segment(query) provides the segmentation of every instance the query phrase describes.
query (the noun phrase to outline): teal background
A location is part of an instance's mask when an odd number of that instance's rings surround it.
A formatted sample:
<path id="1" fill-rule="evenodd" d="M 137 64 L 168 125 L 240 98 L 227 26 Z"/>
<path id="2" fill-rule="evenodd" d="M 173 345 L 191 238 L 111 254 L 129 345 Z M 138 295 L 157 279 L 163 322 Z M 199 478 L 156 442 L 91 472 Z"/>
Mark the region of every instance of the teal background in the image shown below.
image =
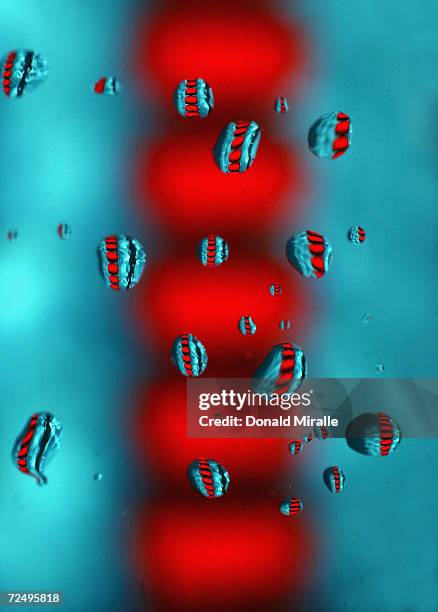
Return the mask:
<path id="1" fill-rule="evenodd" d="M 1 344 L 0 433 L 2 494 L 0 501 L 0 590 L 62 590 L 67 611 L 142 609 L 144 605 L 143 585 L 134 578 L 126 542 L 139 483 L 128 442 L 130 392 L 140 373 L 144 379 L 148 370 L 148 358 L 135 343 L 135 330 L 119 297 L 108 291 L 99 277 L 96 250 L 98 242 L 110 232 L 131 231 L 146 245 L 149 235 L 135 215 L 126 181 L 135 143 L 148 128 L 141 123 L 132 77 L 127 70 L 131 28 L 138 8 L 135 1 L 0 0 L 0 37 L 2 50 L 32 47 L 46 54 L 51 73 L 48 81 L 22 100 L 0 99 L 1 161 L 0 257 L 1 261 L 0 340 Z M 48 470 L 48 486 L 40 488 L 28 477 L 19 474 L 9 457 L 13 441 L 33 411 L 52 411 L 64 426 L 64 444 Z M 95 96 L 92 87 L 99 77 L 114 74 L 120 78 L 124 91 L 118 98 Z M 71 224 L 72 237 L 62 242 L 55 233 L 59 222 Z M 10 244 L 5 237 L 9 228 L 18 228 L 19 240 Z M 104 476 L 99 483 L 92 478 L 98 471 Z"/>
<path id="2" fill-rule="evenodd" d="M 48 471 L 49 485 L 45 490 L 18 474 L 11 461 L 1 461 L 0 536 L 0 590 L 62 590 L 68 611 L 143 609 L 143 587 L 134 580 L 124 541 L 138 493 L 138 478 L 125 432 L 130 413 L 129 392 L 138 376 L 146 377 L 150 357 L 136 344 L 134 327 L 116 295 L 110 295 L 98 277 L 95 247 L 105 234 L 134 227 L 136 236 L 146 245 L 151 238 L 134 211 L 126 181 L 136 141 L 150 131 L 129 70 L 129 38 L 138 9 L 136 0 L 38 0 L 0 0 L 0 38 L 3 50 L 27 46 L 45 52 L 52 72 L 48 82 L 20 102 L 0 98 L 1 162 L 0 254 L 1 258 L 0 352 L 0 447 L 8 454 L 13 441 L 32 411 L 51 410 L 65 426 L 65 444 Z M 304 88 L 288 114 L 285 136 L 304 147 L 309 126 L 319 115 L 335 109 L 349 113 L 354 129 L 352 149 L 333 164 L 302 154 L 311 177 L 311 189 L 300 205 L 301 214 L 288 221 L 272 248 L 280 252 L 290 234 L 307 226 L 326 235 L 335 247 L 332 273 L 312 286 L 315 306 L 311 336 L 302 337 L 313 377 L 373 377 L 380 361 L 390 377 L 437 377 L 437 235 L 438 169 L 437 158 L 438 80 L 434 77 L 438 60 L 437 2 L 398 0 L 303 1 L 278 3 L 279 9 L 305 26 L 311 55 Z M 309 594 L 305 609 L 332 612 L 435 612 L 438 608 L 437 441 L 404 440 L 395 455 L 381 461 L 353 454 L 340 440 L 314 444 L 314 452 L 298 459 L 303 467 L 300 485 L 321 547 L 313 593 Z M 337 464 L 345 470 L 348 484 L 340 497 L 331 496 L 321 484 L 323 468 Z M 109 99 L 92 95 L 91 84 L 106 73 L 120 76 L 124 90 L 120 97 Z M 345 237 L 350 226 L 357 223 L 368 231 L 365 245 L 354 248 Z M 72 225 L 71 240 L 62 243 L 55 234 L 59 221 Z M 5 237 L 9 228 L 18 228 L 18 242 L 8 243 Z M 361 322 L 366 311 L 373 317 L 365 327 Z M 101 483 L 92 480 L 95 472 L 104 474 Z M 305 292 L 312 281 L 302 281 Z"/>
<path id="3" fill-rule="evenodd" d="M 321 114 L 337 109 L 349 114 L 353 123 L 353 144 L 345 156 L 333 162 L 307 156 L 306 163 L 311 179 L 309 195 L 302 201 L 301 218 L 289 220 L 288 233 L 307 228 L 324 233 L 334 248 L 332 272 L 315 282 L 312 342 L 305 335 L 310 376 L 377 377 L 376 363 L 384 363 L 386 377 L 437 377 L 437 291 L 438 262 L 437 214 L 438 192 L 437 140 L 438 82 L 433 76 L 438 59 L 437 3 L 430 0 L 418 3 L 407 0 L 335 1 L 305 0 L 297 3 L 282 3 L 283 10 L 305 25 L 311 54 L 305 87 L 289 118 L 289 136 L 300 144 L 305 141 L 309 125 Z M 316 565 L 321 579 L 307 603 L 308 609 L 332 612 L 435 612 L 438 608 L 438 528 L 436 518 L 437 490 L 437 440 L 404 439 L 395 455 L 383 459 L 363 457 L 352 452 L 341 439 L 320 444 L 302 459 L 304 479 L 300 482 L 324 552 Z M 340 465 L 348 478 L 343 493 L 335 497 L 321 486 L 323 471 L 329 465 Z M 366 243 L 357 247 L 348 242 L 347 230 L 355 223 L 367 230 Z M 369 407 L 391 413 L 391 405 Z M 367 326 L 361 323 L 366 312 L 373 316 Z M 310 284 L 303 279 L 303 291 Z M 280 239 L 287 239 L 287 229 Z"/>

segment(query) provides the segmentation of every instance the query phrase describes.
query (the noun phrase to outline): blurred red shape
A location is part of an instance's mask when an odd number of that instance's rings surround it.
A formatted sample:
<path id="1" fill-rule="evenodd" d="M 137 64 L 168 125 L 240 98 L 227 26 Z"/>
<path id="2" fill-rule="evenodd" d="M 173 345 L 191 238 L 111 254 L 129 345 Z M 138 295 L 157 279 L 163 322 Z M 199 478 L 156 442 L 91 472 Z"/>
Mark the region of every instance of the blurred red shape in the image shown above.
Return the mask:
<path id="1" fill-rule="evenodd" d="M 263 357 L 272 344 L 294 338 L 295 326 L 286 333 L 279 328 L 279 320 L 286 317 L 294 320 L 294 326 L 299 320 L 301 334 L 308 315 L 308 302 L 301 288 L 307 282 L 287 266 L 283 267 L 257 254 L 240 254 L 238 246 L 231 241 L 229 260 L 218 268 L 210 269 L 203 267 L 196 254 L 196 241 L 191 244 L 192 255 L 186 246 L 183 251 L 185 257 L 178 259 L 177 254 L 168 260 L 149 267 L 147 280 L 136 288 L 134 307 L 137 332 L 164 352 L 166 361 L 170 361 L 170 350 L 176 335 L 188 332 L 198 337 L 205 346 L 209 357 L 207 375 L 211 376 L 232 374 L 245 377 L 252 375 L 243 362 L 237 370 L 235 364 L 242 360 L 243 353 L 249 349 L 257 358 Z M 242 315 L 252 315 L 257 328 L 256 335 L 243 337 L 238 330 L 238 321 Z M 283 289 L 282 295 L 273 297 L 268 288 L 273 283 L 279 283 Z"/>
<path id="2" fill-rule="evenodd" d="M 299 81 L 307 57 L 300 31 L 293 25 L 259 9 L 252 1 L 250 5 L 215 1 L 201 6 L 188 2 L 181 7 L 163 11 L 141 26 L 134 47 L 134 64 L 145 89 L 150 92 L 152 74 L 170 108 L 175 87 L 182 79 L 202 77 L 212 86 L 218 106 L 245 104 L 265 104 L 271 110 L 273 100 L 286 76 L 289 90 Z"/>
<path id="3" fill-rule="evenodd" d="M 136 398 L 136 411 L 129 414 L 129 433 L 133 440 L 136 453 L 141 464 L 147 465 L 156 482 L 156 487 L 162 492 L 167 491 L 174 495 L 192 494 L 192 490 L 187 475 L 188 465 L 197 457 L 213 458 L 223 464 L 230 473 L 232 482 L 228 496 L 233 497 L 236 493 L 249 490 L 270 490 L 283 479 L 283 470 L 292 464 L 286 439 L 203 439 L 187 438 L 187 414 L 186 379 L 175 379 L 157 381 Z"/>
<path id="4" fill-rule="evenodd" d="M 275 610 L 281 600 L 293 589 L 295 596 L 311 582 L 310 562 L 313 545 L 304 514 L 297 517 L 285 517 L 280 514 L 276 499 L 267 500 L 262 496 L 255 494 L 232 503 L 223 503 L 225 498 L 213 500 L 195 497 L 192 503 L 181 504 L 177 496 L 156 504 L 140 519 L 136 529 L 135 544 L 137 563 L 153 599 L 155 593 L 160 595 L 161 609 L 172 610 Z"/>
<path id="5" fill-rule="evenodd" d="M 279 215 L 294 208 L 295 200 L 303 193 L 304 179 L 301 164 L 295 154 L 280 144 L 273 142 L 263 134 L 256 160 L 251 168 L 244 173 L 223 174 L 215 164 L 212 151 L 218 134 L 211 130 L 184 132 L 160 140 L 150 145 L 147 152 L 140 153 L 134 170 L 135 192 L 140 205 L 153 212 L 167 228 L 190 234 L 201 231 L 249 232 L 263 228 L 267 233 Z"/>

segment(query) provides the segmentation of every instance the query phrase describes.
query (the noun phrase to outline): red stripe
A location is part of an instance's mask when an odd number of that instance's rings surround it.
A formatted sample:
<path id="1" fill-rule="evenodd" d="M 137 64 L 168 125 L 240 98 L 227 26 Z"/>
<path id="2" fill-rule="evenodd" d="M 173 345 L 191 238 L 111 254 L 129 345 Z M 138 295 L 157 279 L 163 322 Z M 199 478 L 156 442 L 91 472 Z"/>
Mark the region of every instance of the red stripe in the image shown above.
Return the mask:
<path id="1" fill-rule="evenodd" d="M 311 264 L 317 277 L 318 278 L 322 277 L 325 272 L 324 260 L 323 256 L 325 249 L 324 241 L 324 237 L 318 233 L 307 230 L 307 236 L 309 244 L 309 251 L 312 256 L 311 259 Z"/>
<path id="2" fill-rule="evenodd" d="M 242 145 L 244 141 L 244 135 L 240 136 L 235 136 L 231 144 L 232 149 L 233 148 L 237 147 L 242 146 Z"/>
<path id="3" fill-rule="evenodd" d="M 334 151 L 346 150 L 348 148 L 349 144 L 348 138 L 345 136 L 339 136 L 341 137 L 335 139 L 333 143 L 333 147 Z"/>
<path id="4" fill-rule="evenodd" d="M 209 465 L 207 461 L 203 461 L 198 463 L 198 467 L 204 487 L 206 488 L 209 497 L 214 497 L 214 493 L 213 476 Z"/>
<path id="5" fill-rule="evenodd" d="M 94 92 L 98 94 L 103 94 L 105 87 L 105 86 L 107 79 L 104 77 L 97 81 L 94 86 Z"/>
<path id="6" fill-rule="evenodd" d="M 390 422 L 387 416 L 383 413 L 378 413 L 379 418 L 380 438 L 380 456 L 386 456 L 389 454 L 393 441 L 393 430 Z"/>
<path id="7" fill-rule="evenodd" d="M 11 52 L 8 56 L 6 61 L 5 68 L 3 75 L 3 89 L 5 94 L 8 95 L 10 94 L 10 79 L 7 77 L 11 76 L 11 70 L 13 66 L 14 61 L 16 57 L 16 52 Z"/>
<path id="8" fill-rule="evenodd" d="M 189 345 L 188 334 L 183 334 L 181 338 L 181 350 L 184 363 L 184 368 L 188 376 L 191 377 L 193 374 L 193 369 L 191 361 L 190 350 Z"/>
<path id="9" fill-rule="evenodd" d="M 343 135 L 347 135 L 350 128 L 350 121 L 348 120 L 344 120 L 346 121 L 342 121 L 337 124 L 335 130 L 336 134 Z"/>
<path id="10" fill-rule="evenodd" d="M 323 236 L 318 233 L 308 230 L 306 231 L 309 242 L 324 242 L 324 240 Z"/>

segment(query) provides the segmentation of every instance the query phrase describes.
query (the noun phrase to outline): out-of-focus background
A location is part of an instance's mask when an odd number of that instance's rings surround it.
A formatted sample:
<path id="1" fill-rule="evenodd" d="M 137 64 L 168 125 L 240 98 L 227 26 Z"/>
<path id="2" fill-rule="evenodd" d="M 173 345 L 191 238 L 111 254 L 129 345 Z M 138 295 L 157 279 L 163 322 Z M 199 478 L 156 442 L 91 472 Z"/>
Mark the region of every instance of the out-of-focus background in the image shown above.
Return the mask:
<path id="1" fill-rule="evenodd" d="M 148 469 L 139 471 L 127 432 L 133 387 L 154 375 L 151 347 L 139 340 L 131 313 L 132 295 L 113 295 L 99 278 L 95 246 L 108 233 L 128 231 L 157 253 L 167 247 L 153 235 L 154 219 L 137 215 L 131 182 L 131 166 L 139 139 L 146 140 L 155 130 L 154 103 L 139 92 L 130 62 L 133 38 L 139 16 L 147 16 L 148 3 L 131 0 L 57 1 L 2 0 L 0 30 L 2 53 L 15 48 L 35 48 L 48 56 L 50 79 L 22 101 L 0 98 L 1 158 L 0 252 L 2 261 L 0 431 L 2 496 L 0 504 L 0 590 L 62 590 L 67 610 L 143 610 L 148 603 L 147 582 L 133 573 L 126 540 L 137 503 L 148 495 Z M 334 253 L 332 272 L 315 284 L 299 278 L 299 288 L 310 293 L 312 304 L 308 329 L 301 333 L 313 377 L 433 377 L 437 375 L 436 228 L 438 192 L 435 137 L 438 102 L 438 85 L 433 78 L 438 52 L 436 33 L 437 5 L 431 0 L 415 3 L 305 0 L 272 4 L 282 18 L 291 18 L 304 34 L 309 54 L 304 83 L 289 112 L 274 129 L 280 139 L 293 141 L 310 180 L 308 189 L 272 239 L 272 254 L 283 259 L 284 243 L 292 232 L 306 228 L 321 232 L 332 242 Z M 339 440 L 319 444 L 301 471 L 299 480 L 318 547 L 313 582 L 302 604 L 306 610 L 378 612 L 435 612 L 437 604 L 436 441 L 404 440 L 397 453 L 381 462 L 354 454 Z M 9 457 L 13 442 L 32 411 L 52 411 L 65 427 L 64 446 L 48 469 L 49 485 L 41 488 L 16 470 Z M 333 163 L 314 159 L 306 150 L 307 127 L 320 115 L 332 110 L 346 111 L 353 119 L 353 145 L 344 157 Z M 322 469 L 337 464 L 345 470 L 348 484 L 340 497 L 331 496 L 321 484 Z M 115 75 L 122 81 L 122 94 L 112 99 L 93 95 L 92 84 L 103 75 Z M 352 224 L 364 226 L 368 238 L 363 246 L 352 246 L 345 235 Z M 55 230 L 61 221 L 72 226 L 71 239 L 61 242 Z M 18 241 L 7 242 L 7 231 L 17 229 Z M 378 363 L 384 364 L 384 375 L 375 370 Z"/>
<path id="2" fill-rule="evenodd" d="M 132 151 L 139 132 L 147 129 L 135 101 L 135 90 L 126 69 L 131 30 L 139 7 L 136 1 L 61 2 L 24 0 L 20 2 L 2 0 L 0 30 L 2 54 L 16 48 L 34 48 L 46 55 L 51 73 L 46 83 L 21 100 L 0 98 L 1 176 L 0 241 L 2 284 L 0 307 L 1 367 L 0 446 L 3 450 L 0 553 L 0 590 L 62 590 L 67 610 L 119 610 L 144 605 L 142 586 L 127 565 L 124 540 L 138 486 L 134 463 L 128 460 L 130 441 L 122 434 L 134 379 L 147 376 L 149 355 L 137 344 L 135 329 L 126 313 L 126 300 L 105 288 L 98 271 L 97 244 L 107 233 L 130 232 L 146 244 L 149 230 L 137 217 L 126 184 Z M 48 410 L 57 416 L 64 428 L 64 445 L 47 470 L 48 486 L 40 487 L 13 466 L 10 456 L 13 442 L 32 412 Z M 106 75 L 116 75 L 122 82 L 123 94 L 113 99 L 93 94 L 94 82 Z M 56 236 L 59 222 L 69 223 L 73 234 L 64 242 Z M 10 244 L 6 236 L 10 228 L 18 230 L 18 239 Z M 101 482 L 93 479 L 100 472 Z"/>
<path id="3" fill-rule="evenodd" d="M 434 137 L 438 105 L 438 83 L 430 76 L 438 56 L 438 46 L 434 32 L 438 16 L 436 3 L 427 0 L 419 5 L 406 1 L 339 2 L 310 1 L 287 4 L 307 30 L 314 56 L 309 82 L 289 129 L 299 141 L 304 139 L 309 122 L 328 110 L 344 110 L 353 120 L 353 145 L 339 163 L 322 163 L 310 156 L 312 194 L 301 207 L 305 224 L 327 235 L 334 248 L 332 274 L 325 277 L 317 286 L 318 324 L 314 328 L 308 354 L 313 376 L 405 377 L 437 377 L 437 297 L 435 280 L 438 266 L 437 209 L 438 196 L 437 149 Z M 343 499 L 327 499 L 326 491 L 316 487 L 313 494 L 318 501 L 317 519 L 326 552 L 320 565 L 322 581 L 317 590 L 324 595 L 323 610 L 411 612 L 432 612 L 438 606 L 438 530 L 434 516 L 437 477 L 436 466 L 437 440 L 405 440 L 394 455 L 381 462 L 352 453 L 341 440 L 333 441 L 315 461 L 317 472 L 336 463 L 344 468 L 347 478 Z M 367 231 L 366 242 L 357 248 L 346 239 L 347 230 L 356 223 Z M 391 412 L 391 405 L 369 408 Z M 377 364 L 384 364 L 384 375 L 377 373 Z M 371 314 L 370 322 L 363 324 L 364 314 Z"/>

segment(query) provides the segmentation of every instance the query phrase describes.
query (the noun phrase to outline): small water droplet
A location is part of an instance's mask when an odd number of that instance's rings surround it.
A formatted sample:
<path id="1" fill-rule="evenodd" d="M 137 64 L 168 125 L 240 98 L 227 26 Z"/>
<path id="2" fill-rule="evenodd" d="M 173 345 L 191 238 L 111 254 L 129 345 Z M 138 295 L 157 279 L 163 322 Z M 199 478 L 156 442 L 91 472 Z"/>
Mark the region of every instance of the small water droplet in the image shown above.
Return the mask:
<path id="1" fill-rule="evenodd" d="M 362 320 L 362 324 L 364 325 L 368 324 L 372 317 L 371 313 L 367 313 L 369 312 L 365 313 Z"/>
<path id="2" fill-rule="evenodd" d="M 272 296 L 278 296 L 282 294 L 283 293 L 283 289 L 282 288 L 279 284 L 276 283 L 271 285 L 270 284 L 269 291 Z"/>
<path id="3" fill-rule="evenodd" d="M 57 233 L 60 239 L 65 240 L 69 239 L 71 235 L 71 228 L 68 224 L 64 223 L 60 223 L 57 228 Z"/>
<path id="4" fill-rule="evenodd" d="M 291 324 L 290 320 L 284 319 L 285 320 L 280 320 L 279 325 L 280 329 L 284 330 L 288 330 L 291 328 Z"/>
<path id="5" fill-rule="evenodd" d="M 93 479 L 97 482 L 100 482 L 102 480 L 103 476 L 103 474 L 101 473 L 96 473 L 93 475 Z"/>
<path id="6" fill-rule="evenodd" d="M 365 242 L 365 233 L 364 229 L 357 225 L 351 227 L 348 233 L 348 237 L 351 243 L 358 244 Z"/>
<path id="7" fill-rule="evenodd" d="M 12 242 L 16 241 L 18 237 L 18 231 L 14 229 L 10 230 L 9 229 L 7 236 L 9 241 Z"/>
<path id="8" fill-rule="evenodd" d="M 383 363 L 378 363 L 376 366 L 376 371 L 380 374 L 384 374 L 385 372 L 385 368 Z"/>

